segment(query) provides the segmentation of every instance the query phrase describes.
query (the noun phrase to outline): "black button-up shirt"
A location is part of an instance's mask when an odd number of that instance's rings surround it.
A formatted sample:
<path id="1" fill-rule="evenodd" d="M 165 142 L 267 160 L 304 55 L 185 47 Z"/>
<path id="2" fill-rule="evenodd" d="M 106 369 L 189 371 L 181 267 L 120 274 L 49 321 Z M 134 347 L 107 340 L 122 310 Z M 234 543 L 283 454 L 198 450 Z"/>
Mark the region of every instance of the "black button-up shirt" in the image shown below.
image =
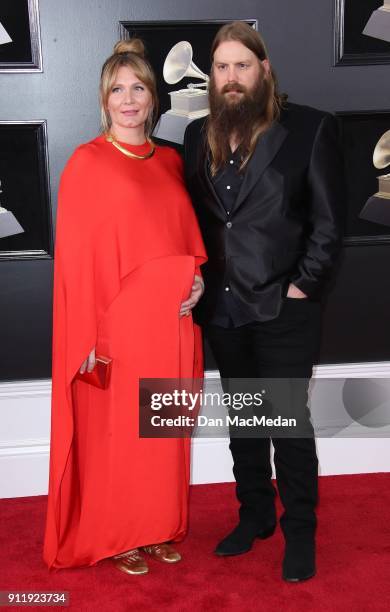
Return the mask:
<path id="1" fill-rule="evenodd" d="M 236 201 L 241 185 L 243 178 L 243 173 L 239 173 L 239 168 L 241 161 L 241 157 L 237 149 L 231 155 L 225 164 L 212 179 L 213 186 L 227 213 L 229 215 Z"/>
<path id="2" fill-rule="evenodd" d="M 229 157 L 226 163 L 217 173 L 214 177 L 210 177 L 212 184 L 217 195 L 224 207 L 226 212 L 226 231 L 230 230 L 232 226 L 232 221 L 230 215 L 239 193 L 245 172 L 239 172 L 239 167 L 241 163 L 241 156 L 238 149 Z M 225 327 L 236 327 L 251 322 L 253 318 L 246 314 L 244 307 L 232 293 L 229 284 L 229 279 L 225 277 L 218 299 L 214 315 L 208 323 Z"/>

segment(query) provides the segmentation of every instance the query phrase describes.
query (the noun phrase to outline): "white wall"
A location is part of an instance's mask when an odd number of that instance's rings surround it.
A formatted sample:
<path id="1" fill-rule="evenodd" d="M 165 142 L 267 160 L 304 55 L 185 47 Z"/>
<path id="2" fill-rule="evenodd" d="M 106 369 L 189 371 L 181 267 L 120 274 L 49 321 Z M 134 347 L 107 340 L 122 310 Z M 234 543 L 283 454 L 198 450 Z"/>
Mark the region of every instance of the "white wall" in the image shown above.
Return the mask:
<path id="1" fill-rule="evenodd" d="M 318 366 L 315 370 L 311 387 L 311 411 L 321 435 L 317 440 L 321 475 L 379 472 L 390 471 L 390 421 L 386 422 L 386 417 L 390 419 L 390 392 L 386 396 L 390 375 L 390 362 L 361 364 L 340 364 L 333 366 Z M 0 412 L 1 418 L 0 441 L 0 498 L 47 494 L 48 476 L 51 380 L 0 383 Z M 192 480 L 194 484 L 232 481 L 231 459 L 227 438 L 198 438 L 193 440 Z M 346 380 L 353 380 L 357 383 L 356 394 L 364 388 L 367 392 L 363 399 L 361 394 L 356 396 L 356 407 L 361 401 L 370 402 L 369 394 L 372 393 L 372 402 L 379 407 L 371 413 L 370 426 L 364 426 L 350 418 L 345 410 L 343 394 Z M 217 372 L 207 372 L 205 391 L 212 392 L 220 386 Z M 333 379 L 332 385 L 324 384 L 325 379 Z"/>

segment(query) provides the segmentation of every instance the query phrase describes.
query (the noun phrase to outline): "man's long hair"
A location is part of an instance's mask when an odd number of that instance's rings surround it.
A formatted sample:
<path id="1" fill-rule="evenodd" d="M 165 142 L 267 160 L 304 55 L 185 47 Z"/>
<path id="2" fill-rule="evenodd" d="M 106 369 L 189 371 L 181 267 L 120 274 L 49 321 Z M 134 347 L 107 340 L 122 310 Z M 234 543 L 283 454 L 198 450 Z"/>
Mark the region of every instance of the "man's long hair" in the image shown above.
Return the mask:
<path id="1" fill-rule="evenodd" d="M 263 81 L 254 88 L 254 95 L 250 107 L 251 111 L 248 117 L 247 108 L 242 114 L 242 122 L 239 114 L 239 122 L 243 127 L 244 137 L 240 144 L 242 159 L 240 171 L 244 169 L 252 155 L 259 137 L 269 128 L 273 121 L 279 119 L 281 109 L 288 96 L 278 93 L 277 78 L 272 68 L 267 76 L 261 64 L 260 78 Z M 211 155 L 211 173 L 213 177 L 227 160 L 231 153 L 226 129 L 232 130 L 232 126 L 226 124 L 226 117 L 224 123 L 219 122 L 217 117 L 213 115 L 212 96 L 219 96 L 215 90 L 212 70 L 210 81 L 210 105 L 211 111 L 206 124 L 206 139 Z M 256 55 L 260 62 L 269 58 L 264 42 L 258 32 L 244 22 L 236 21 L 225 25 L 219 30 L 214 39 L 211 49 L 211 61 L 213 62 L 215 52 L 221 43 L 228 41 L 237 41 L 241 43 Z M 253 112 L 256 103 L 258 111 Z"/>

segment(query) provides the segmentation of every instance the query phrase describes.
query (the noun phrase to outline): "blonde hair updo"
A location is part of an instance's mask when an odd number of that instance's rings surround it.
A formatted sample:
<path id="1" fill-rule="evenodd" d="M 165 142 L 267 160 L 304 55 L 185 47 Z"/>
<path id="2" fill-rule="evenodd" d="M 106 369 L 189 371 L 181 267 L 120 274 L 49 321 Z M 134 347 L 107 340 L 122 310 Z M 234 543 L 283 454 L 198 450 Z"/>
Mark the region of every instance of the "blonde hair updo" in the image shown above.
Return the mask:
<path id="1" fill-rule="evenodd" d="M 105 62 L 102 68 L 101 74 L 99 91 L 101 118 L 101 128 L 104 133 L 109 132 L 112 124 L 110 116 L 107 109 L 108 99 L 119 68 L 123 66 L 129 67 L 140 81 L 145 85 L 150 92 L 152 97 L 152 106 L 145 125 L 145 133 L 146 137 L 150 138 L 158 115 L 158 101 L 156 81 L 155 75 L 151 66 L 145 57 L 145 47 L 143 41 L 137 38 L 133 38 L 129 40 L 122 40 L 117 42 L 114 47 L 113 53 Z"/>

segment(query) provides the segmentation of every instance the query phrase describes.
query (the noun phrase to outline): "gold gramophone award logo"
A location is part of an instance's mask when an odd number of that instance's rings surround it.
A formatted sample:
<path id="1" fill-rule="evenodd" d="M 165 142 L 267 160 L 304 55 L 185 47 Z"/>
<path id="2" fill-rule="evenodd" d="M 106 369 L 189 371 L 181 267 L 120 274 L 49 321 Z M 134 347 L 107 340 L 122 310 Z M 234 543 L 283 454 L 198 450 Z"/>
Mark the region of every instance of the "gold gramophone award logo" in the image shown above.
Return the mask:
<path id="1" fill-rule="evenodd" d="M 378 191 L 369 198 L 366 203 L 359 216 L 361 218 L 371 222 L 378 223 L 383 225 L 390 226 L 390 173 L 377 176 L 378 182 Z M 390 166 L 390 130 L 387 130 L 380 138 L 375 147 L 373 155 L 373 164 L 378 169 L 384 169 Z"/>
<path id="2" fill-rule="evenodd" d="M 373 159 L 374 166 L 378 169 L 383 169 L 390 166 L 390 130 L 388 130 L 380 138 L 374 150 Z M 383 175 L 379 175 L 378 180 L 379 186 L 378 191 L 375 195 L 376 197 L 390 199 L 390 173 Z"/>

